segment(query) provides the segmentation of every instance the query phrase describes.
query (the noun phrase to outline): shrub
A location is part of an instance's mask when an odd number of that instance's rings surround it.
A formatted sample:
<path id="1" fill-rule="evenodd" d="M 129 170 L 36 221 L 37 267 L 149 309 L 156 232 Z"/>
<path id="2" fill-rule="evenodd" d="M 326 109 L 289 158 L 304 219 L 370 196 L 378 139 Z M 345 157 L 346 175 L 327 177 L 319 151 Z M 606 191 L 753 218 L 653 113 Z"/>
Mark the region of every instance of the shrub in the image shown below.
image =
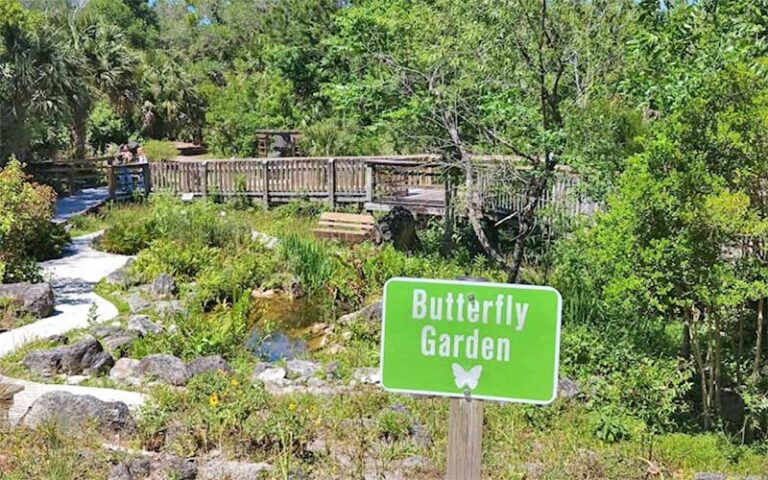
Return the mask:
<path id="1" fill-rule="evenodd" d="M 156 140 L 149 140 L 143 144 L 143 148 L 149 161 L 160 162 L 170 161 L 176 158 L 179 154 L 177 149 L 173 142 Z"/>
<path id="2" fill-rule="evenodd" d="M 170 196 L 156 195 L 150 201 L 149 210 L 124 210 L 113 214 L 112 226 L 107 229 L 100 242 L 100 248 L 113 253 L 134 254 L 148 247 L 154 241 L 161 239 L 170 239 L 189 245 L 216 247 L 238 247 L 243 244 L 250 243 L 250 226 L 242 216 L 232 215 L 232 209 L 209 201 L 202 201 L 186 204 Z"/>
<path id="3" fill-rule="evenodd" d="M 34 260 L 51 257 L 60 252 L 61 247 L 68 241 L 68 237 L 61 228 L 52 226 L 50 222 L 52 217 L 55 194 L 51 188 L 29 182 L 22 170 L 21 164 L 13 158 L 4 169 L 0 169 L 0 282 L 39 281 L 41 276 Z"/>
<path id="4" fill-rule="evenodd" d="M 129 133 L 122 119 L 117 114 L 107 101 L 98 101 L 94 106 L 88 119 L 87 128 L 89 142 L 96 152 L 105 152 L 108 148 L 109 144 L 122 144 L 127 142 L 129 138 Z"/>

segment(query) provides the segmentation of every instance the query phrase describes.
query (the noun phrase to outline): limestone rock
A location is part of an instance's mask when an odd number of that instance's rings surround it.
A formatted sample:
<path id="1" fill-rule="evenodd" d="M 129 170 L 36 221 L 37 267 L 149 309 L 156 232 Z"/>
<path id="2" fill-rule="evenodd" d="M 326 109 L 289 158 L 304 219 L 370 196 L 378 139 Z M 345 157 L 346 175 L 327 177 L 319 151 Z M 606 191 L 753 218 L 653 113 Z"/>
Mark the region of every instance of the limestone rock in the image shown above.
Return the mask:
<path id="1" fill-rule="evenodd" d="M 110 336 L 101 340 L 106 350 L 119 357 L 126 353 L 131 344 L 133 344 L 137 339 L 136 335 L 125 331 L 119 334 Z"/>
<path id="2" fill-rule="evenodd" d="M 194 360 L 187 365 L 187 370 L 190 377 L 205 373 L 215 373 L 221 371 L 228 373 L 232 371 L 230 366 L 220 355 L 214 355 L 212 356 L 201 357 Z"/>
<path id="3" fill-rule="evenodd" d="M 21 419 L 21 424 L 28 427 L 34 428 L 53 422 L 61 431 L 72 434 L 81 434 L 91 425 L 101 432 L 110 434 L 127 433 L 135 432 L 136 424 L 129 411 L 128 407 L 122 402 L 105 402 L 89 395 L 76 395 L 63 391 L 57 391 L 44 394 L 35 401 Z"/>
<path id="4" fill-rule="evenodd" d="M 353 381 L 362 384 L 369 384 L 374 385 L 380 383 L 381 379 L 380 371 L 378 367 L 374 367 L 370 368 L 358 368 L 353 370 L 351 376 Z"/>
<path id="5" fill-rule="evenodd" d="M 108 372 L 114 364 L 114 360 L 111 355 L 105 352 L 100 342 L 96 339 L 92 337 L 88 337 L 68 347 L 60 347 L 64 352 L 61 362 L 61 370 L 68 375 L 78 375 L 83 373 L 94 376 Z"/>
<path id="6" fill-rule="evenodd" d="M 112 468 L 108 480 L 192 480 L 197 478 L 197 468 L 194 461 L 184 459 L 171 455 L 152 455 L 128 460 L 121 463 Z"/>
<path id="7" fill-rule="evenodd" d="M 130 272 L 130 266 L 135 260 L 131 258 L 126 262 L 124 266 L 109 274 L 105 279 L 107 283 L 124 289 L 136 285 L 137 283 Z"/>
<path id="8" fill-rule="evenodd" d="M 140 375 L 138 369 L 140 363 L 139 360 L 128 358 L 122 358 L 117 360 L 115 364 L 110 371 L 109 376 L 111 378 L 118 381 L 128 381 L 137 380 Z"/>
<path id="9" fill-rule="evenodd" d="M 230 461 L 218 460 L 212 460 L 199 467 L 198 472 L 197 480 L 253 480 L 263 478 L 267 472 L 271 472 L 273 468 L 270 464 L 264 463 L 251 463 Z"/>
<path id="10" fill-rule="evenodd" d="M 99 339 L 121 334 L 125 331 L 118 325 L 100 325 L 93 327 L 90 331 L 93 336 Z"/>
<path id="11" fill-rule="evenodd" d="M 172 297 L 177 291 L 177 287 L 175 281 L 171 275 L 167 273 L 162 273 L 157 277 L 155 278 L 151 284 L 149 284 L 148 289 L 151 295 L 160 298 Z"/>
<path id="12" fill-rule="evenodd" d="M 46 377 L 50 377 L 60 372 L 61 368 L 61 362 L 63 355 L 63 348 L 59 347 L 51 350 L 39 350 L 28 353 L 22 360 L 22 364 L 33 373 Z"/>
<path id="13" fill-rule="evenodd" d="M 382 318 L 382 301 L 377 301 L 367 306 L 360 310 L 343 316 L 338 319 L 338 322 L 344 325 L 348 325 L 358 323 L 371 324 L 379 328 Z"/>
<path id="14" fill-rule="evenodd" d="M 291 379 L 304 378 L 308 378 L 314 376 L 316 372 L 320 370 L 321 366 L 314 362 L 302 360 L 294 360 L 296 359 L 287 361 L 285 369 L 287 378 Z"/>
<path id="15" fill-rule="evenodd" d="M 49 316 L 53 313 L 54 307 L 54 294 L 51 284 L 47 283 L 40 283 L 36 284 L 28 283 L 17 283 L 13 284 L 0 284 L 0 300 L 10 300 L 16 312 L 22 314 L 29 314 L 37 318 L 44 318 Z"/>
<path id="16" fill-rule="evenodd" d="M 33 351 L 26 355 L 22 362 L 29 370 L 40 375 L 49 377 L 59 373 L 70 375 L 97 375 L 108 372 L 115 362 L 112 356 L 105 352 L 98 340 L 92 337 L 88 337 L 73 345 L 58 347 L 48 350 Z"/>
<path id="17" fill-rule="evenodd" d="M 147 300 L 139 293 L 131 293 L 125 297 L 125 300 L 128 305 L 131 312 L 134 313 L 140 312 L 147 309 L 151 306 L 151 303 Z"/>
<path id="18" fill-rule="evenodd" d="M 152 322 L 147 315 L 132 315 L 129 319 L 127 329 L 129 332 L 133 332 L 142 337 L 150 334 L 155 335 L 162 333 L 163 329 L 159 324 Z"/>
<path id="19" fill-rule="evenodd" d="M 173 300 L 169 301 L 161 301 L 155 303 L 155 309 L 158 314 L 164 317 L 172 317 L 178 315 L 186 315 L 187 311 L 183 303 L 177 300 Z"/>
<path id="20" fill-rule="evenodd" d="M 285 379 L 287 373 L 285 369 L 281 367 L 273 367 L 265 370 L 255 375 L 254 379 L 266 383 L 274 383 L 279 382 Z"/>
<path id="21" fill-rule="evenodd" d="M 163 354 L 154 354 L 148 356 L 141 360 L 137 368 L 137 372 L 141 375 L 145 375 L 151 376 L 164 383 L 177 386 L 183 386 L 187 382 L 189 375 L 187 368 L 183 361 L 174 356 Z"/>

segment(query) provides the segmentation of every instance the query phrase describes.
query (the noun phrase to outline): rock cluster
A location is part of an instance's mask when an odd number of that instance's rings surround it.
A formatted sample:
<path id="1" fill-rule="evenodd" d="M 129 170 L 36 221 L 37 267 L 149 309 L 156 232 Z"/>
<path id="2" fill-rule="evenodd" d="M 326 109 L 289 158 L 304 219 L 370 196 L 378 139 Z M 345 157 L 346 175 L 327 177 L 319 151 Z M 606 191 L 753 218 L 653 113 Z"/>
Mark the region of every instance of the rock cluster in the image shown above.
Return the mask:
<path id="1" fill-rule="evenodd" d="M 123 383 L 136 385 L 146 380 L 155 381 L 175 386 L 184 386 L 193 377 L 204 373 L 231 372 L 231 367 L 222 357 L 217 355 L 197 358 L 187 364 L 177 357 L 165 354 L 154 354 L 147 356 L 140 360 L 126 358 L 122 358 L 117 361 L 109 374 L 110 378 Z"/>
<path id="2" fill-rule="evenodd" d="M 112 468 L 108 480 L 151 480 L 159 479 L 192 480 L 252 480 L 263 478 L 265 474 L 273 471 L 273 467 L 269 464 L 231 461 L 223 460 L 215 453 L 208 458 L 196 460 L 182 458 L 165 454 L 149 454 L 120 463 Z"/>
<path id="3" fill-rule="evenodd" d="M 36 374 L 48 377 L 59 374 L 74 375 L 97 375 L 107 373 L 114 364 L 114 360 L 110 354 L 105 352 L 100 342 L 95 337 L 88 337 L 70 346 L 62 346 L 49 350 L 43 350 L 33 351 L 26 355 L 22 361 L 23 365 Z"/>

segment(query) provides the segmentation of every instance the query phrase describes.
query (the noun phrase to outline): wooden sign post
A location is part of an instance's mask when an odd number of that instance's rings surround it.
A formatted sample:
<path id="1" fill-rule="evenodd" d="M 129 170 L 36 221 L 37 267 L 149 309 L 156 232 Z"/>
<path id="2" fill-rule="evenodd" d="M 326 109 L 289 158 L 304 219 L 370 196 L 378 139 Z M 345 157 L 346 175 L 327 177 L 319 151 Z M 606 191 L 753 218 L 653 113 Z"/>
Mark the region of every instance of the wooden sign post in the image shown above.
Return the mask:
<path id="1" fill-rule="evenodd" d="M 548 404 L 556 397 L 562 299 L 559 293 L 551 287 L 506 284 L 461 280 L 453 281 L 404 278 L 393 278 L 385 284 L 382 317 L 381 380 L 383 388 L 395 392 L 453 397 L 450 403 L 447 480 L 481 480 L 483 416 L 483 400 L 523 403 Z"/>
<path id="2" fill-rule="evenodd" d="M 482 442 L 483 422 L 483 405 L 482 401 L 469 398 L 452 398 L 450 402 L 448 448 L 447 467 L 447 480 L 481 480 L 481 473 Z"/>

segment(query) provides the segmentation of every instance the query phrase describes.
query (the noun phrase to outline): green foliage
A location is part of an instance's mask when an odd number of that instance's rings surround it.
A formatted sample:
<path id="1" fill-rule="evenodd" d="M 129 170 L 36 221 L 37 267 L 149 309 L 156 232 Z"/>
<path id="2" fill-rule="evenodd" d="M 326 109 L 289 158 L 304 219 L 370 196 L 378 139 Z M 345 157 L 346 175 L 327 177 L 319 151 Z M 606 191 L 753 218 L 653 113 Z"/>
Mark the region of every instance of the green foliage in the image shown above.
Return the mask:
<path id="1" fill-rule="evenodd" d="M 88 119 L 88 138 L 92 147 L 96 152 L 105 153 L 111 144 L 122 144 L 127 143 L 130 135 L 123 120 L 114 110 L 108 102 L 102 101 L 98 101 L 94 106 Z"/>
<path id="2" fill-rule="evenodd" d="M 6 167 L 0 170 L 0 282 L 40 281 L 40 277 L 35 260 L 51 258 L 60 254 L 63 246 L 70 239 L 62 227 L 51 225 L 55 195 L 51 188 L 28 182 L 19 162 L 13 159 Z"/>
<path id="3" fill-rule="evenodd" d="M 291 91 L 291 84 L 272 72 L 250 74 L 238 73 L 228 76 L 226 87 L 209 90 L 207 94 L 209 106 L 206 112 L 206 120 L 208 127 L 208 141 L 212 149 L 220 154 L 230 156 L 253 157 L 257 156 L 258 150 L 255 133 L 257 129 L 272 128 L 288 128 L 294 125 L 299 115 L 296 103 Z"/>
<path id="4" fill-rule="evenodd" d="M 171 196 L 155 195 L 150 201 L 149 210 L 127 210 L 115 212 L 110 225 L 99 242 L 101 248 L 112 253 L 135 254 L 147 247 L 155 240 L 168 239 L 193 245 L 210 247 L 239 246 L 250 242 L 250 229 L 244 218 L 233 215 L 233 211 L 226 206 L 218 205 L 209 201 L 203 201 L 185 204 Z"/>
<path id="5" fill-rule="evenodd" d="M 173 160 L 178 156 L 178 150 L 173 142 L 167 141 L 149 140 L 142 145 L 149 161 L 158 162 L 163 162 Z"/>
<path id="6" fill-rule="evenodd" d="M 280 257 L 298 277 L 302 286 L 310 292 L 317 292 L 326 287 L 334 274 L 336 262 L 329 254 L 328 250 L 316 241 L 299 237 L 295 235 L 289 235 L 282 239 L 280 245 Z"/>

